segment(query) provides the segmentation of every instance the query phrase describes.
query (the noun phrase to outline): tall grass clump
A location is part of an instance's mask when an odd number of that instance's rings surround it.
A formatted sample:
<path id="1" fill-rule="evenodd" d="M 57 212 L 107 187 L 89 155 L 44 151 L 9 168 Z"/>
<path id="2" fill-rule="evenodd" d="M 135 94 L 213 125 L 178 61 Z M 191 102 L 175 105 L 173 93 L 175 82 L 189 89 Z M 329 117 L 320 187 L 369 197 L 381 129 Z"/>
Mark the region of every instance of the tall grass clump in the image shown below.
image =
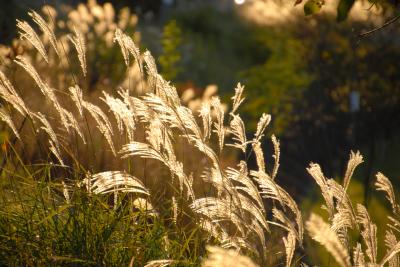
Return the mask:
<path id="1" fill-rule="evenodd" d="M 383 231 L 383 226 L 378 229 L 378 226 L 373 222 L 367 209 L 362 203 L 353 203 L 347 192 L 352 175 L 356 167 L 363 162 L 362 156 L 358 153 L 351 152 L 349 160 L 342 184 L 337 183 L 335 180 L 326 178 L 318 164 L 311 164 L 307 169 L 321 189 L 321 192 L 325 202 L 324 208 L 328 214 L 328 223 L 321 217 L 315 214 L 311 214 L 310 218 L 306 224 L 306 227 L 313 239 L 323 245 L 340 266 L 399 266 L 399 261 L 398 254 L 400 251 L 400 243 L 395 235 L 399 233 L 399 211 L 394 189 L 388 178 L 381 173 L 377 173 L 375 185 L 377 190 L 385 192 L 387 200 L 390 202 L 391 208 L 393 214 L 388 216 L 389 223 L 384 235 L 386 248 L 381 253 L 383 257 L 378 258 L 378 230 Z"/>
<path id="2" fill-rule="evenodd" d="M 171 265 L 188 266 L 201 264 L 205 266 L 244 266 L 299 265 L 304 252 L 304 234 L 303 217 L 296 202 L 276 181 L 280 163 L 280 142 L 273 134 L 270 139 L 273 147 L 272 161 L 267 167 L 262 145 L 271 116 L 264 113 L 259 120 L 255 133 L 250 136 L 238 111 L 244 100 L 244 86 L 238 83 L 228 110 L 218 96 L 207 97 L 193 109 L 186 107 L 176 89 L 158 73 L 156 62 L 149 51 L 142 51 L 130 33 L 124 31 L 124 23 L 114 23 L 112 5 L 101 6 L 91 1 L 88 7 L 81 5 L 69 14 L 68 25 L 77 20 L 67 33 L 59 33 L 54 22 L 55 13 L 49 6 L 44 9 L 47 19 L 35 11 L 29 14 L 33 23 L 17 21 L 26 52 L 9 56 L 0 73 L 1 118 L 14 137 L 5 141 L 1 173 L 0 263 L 6 265 L 59 265 L 162 266 Z M 361 229 L 366 248 L 365 253 L 372 264 L 377 264 L 374 238 L 375 229 L 363 205 L 356 213 L 346 193 L 354 169 L 362 160 L 361 155 L 352 153 L 342 185 L 324 177 L 318 165 L 312 164 L 308 170 L 321 188 L 329 214 L 330 224 L 313 214 L 306 224 L 311 236 L 326 247 L 341 265 L 348 266 L 362 262 L 363 247 L 358 243 L 352 261 L 348 248 L 347 229 Z M 122 78 L 96 85 L 93 80 L 97 57 L 93 36 L 87 25 L 102 33 L 101 29 L 107 29 L 106 46 L 113 55 L 116 46 L 120 60 L 117 69 Z M 378 189 L 392 192 L 387 179 L 379 175 Z M 226 163 L 225 156 L 236 152 L 243 159 L 231 164 Z M 393 262 L 398 251 L 392 248 L 380 263 Z M 42 71 L 42 67 L 56 73 L 60 67 L 61 77 Z M 247 163 L 253 157 L 257 165 L 252 170 Z M 391 243 L 397 243 L 393 233 L 389 238 Z M 394 193 L 388 199 L 395 204 Z"/>
<path id="3" fill-rule="evenodd" d="M 87 98 L 90 90 L 86 88 L 90 55 L 87 51 L 89 44 L 83 32 L 74 26 L 73 32 L 67 35 L 68 43 L 76 52 L 76 56 L 66 52 L 52 25 L 48 25 L 41 15 L 31 12 L 34 27 L 26 22 L 19 22 L 20 36 L 36 50 L 35 61 L 29 55 L 17 55 L 13 60 L 19 71 L 24 71 L 35 85 L 36 97 L 41 99 L 39 107 L 33 105 L 18 85 L 18 77 L 13 84 L 4 72 L 1 73 L 2 97 L 4 101 L 2 118 L 11 128 L 18 141 L 8 143 L 15 155 L 4 159 L 4 169 L 27 170 L 18 176 L 26 178 L 26 173 L 35 173 L 28 176 L 33 184 L 44 181 L 36 176 L 44 165 L 48 172 L 45 182 L 51 195 L 53 183 L 61 184 L 69 196 L 84 191 L 88 196 L 79 196 L 79 202 L 86 198 L 93 208 L 94 197 L 104 196 L 103 208 L 108 207 L 114 217 L 120 212 L 133 209 L 135 201 L 142 203 L 141 208 L 169 228 L 180 229 L 179 235 L 187 237 L 185 249 L 205 254 L 202 240 L 245 252 L 262 262 L 275 261 L 280 257 L 268 258 L 266 233 L 275 225 L 286 231 L 287 261 L 289 266 L 296 244 L 302 244 L 303 234 L 302 218 L 296 203 L 285 190 L 274 182 L 279 165 L 279 141 L 273 136 L 275 162 L 271 172 L 267 172 L 260 144 L 271 118 L 266 113 L 261 117 L 255 136 L 248 140 L 244 124 L 237 111 L 244 99 L 242 95 L 244 87 L 238 84 L 233 97 L 231 111 L 227 112 L 217 95 L 203 102 L 199 110 L 194 111 L 183 105 L 175 88 L 158 74 L 155 61 L 149 51 L 142 52 L 131 37 L 116 27 L 112 42 L 120 47 L 122 58 L 121 64 L 128 68 L 137 67 L 140 82 L 102 92 L 94 103 Z M 61 88 L 54 88 L 55 84 L 35 67 L 35 63 L 48 64 L 51 52 L 55 54 L 54 60 L 64 60 L 73 78 L 65 81 Z M 238 162 L 236 166 L 224 166 L 223 157 L 234 150 L 240 151 L 245 158 L 252 154 L 257 158 L 258 169 L 249 171 L 245 161 Z M 43 218 L 33 213 L 30 220 L 37 216 L 48 222 L 71 208 L 58 212 L 60 204 L 53 200 L 53 212 Z M 74 199 L 64 194 L 59 195 L 69 205 L 76 204 Z M 67 252 L 74 256 L 55 255 L 80 260 L 83 254 Z M 166 260 L 181 261 L 186 251 L 182 251 L 179 257 L 169 256 Z M 9 160 L 22 154 L 21 163 L 16 164 Z M 32 151 L 34 157 L 24 158 L 24 151 Z M 67 228 L 71 219 L 66 219 L 60 224 Z M 80 68 L 75 68 L 68 62 L 79 62 Z M 19 205 L 28 205 L 29 201 L 20 199 Z M 264 202 L 269 200 L 274 205 L 267 208 Z M 34 26 L 44 32 L 42 36 L 35 31 Z M 26 159 L 35 159 L 28 165 L 24 164 Z M 78 210 L 73 215 L 84 216 Z M 273 213 L 273 217 L 267 218 L 267 212 Z M 10 194 L 14 195 L 20 192 L 11 190 Z M 134 264 L 139 260 L 132 256 Z M 154 219 L 148 223 L 154 226 Z M 99 262 L 97 258 L 88 261 Z M 105 160 L 98 162 L 99 156 Z M 47 43 L 42 42 L 46 36 Z M 82 252 L 83 246 L 78 251 Z"/>
<path id="4" fill-rule="evenodd" d="M 73 181 L 50 181 L 49 166 L 44 168 L 23 178 L 14 173 L 8 173 L 2 176 L 2 197 L 0 201 L 0 234 L 1 238 L 0 247 L 0 265 L 8 266 L 127 266 L 133 261 L 133 266 L 143 266 L 152 259 L 165 258 L 172 256 L 177 259 L 185 259 L 184 263 L 196 262 L 195 253 L 190 254 L 186 253 L 187 246 L 192 245 L 195 241 L 188 237 L 184 238 L 176 228 L 163 222 L 158 214 L 147 212 L 143 209 L 143 204 L 127 194 L 121 194 L 117 208 L 110 208 L 109 198 L 105 195 L 88 194 L 85 188 L 71 185 Z"/>

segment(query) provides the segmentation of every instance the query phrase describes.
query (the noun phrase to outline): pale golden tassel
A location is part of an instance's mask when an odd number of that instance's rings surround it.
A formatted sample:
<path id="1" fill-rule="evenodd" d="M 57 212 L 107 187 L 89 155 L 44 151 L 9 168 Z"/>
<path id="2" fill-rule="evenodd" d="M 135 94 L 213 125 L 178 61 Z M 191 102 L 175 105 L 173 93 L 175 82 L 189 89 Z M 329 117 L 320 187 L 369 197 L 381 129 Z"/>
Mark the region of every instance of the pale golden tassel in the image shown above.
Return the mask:
<path id="1" fill-rule="evenodd" d="M 43 44 L 36 32 L 33 29 L 26 21 L 23 21 L 17 20 L 17 26 L 20 30 L 20 38 L 21 40 L 25 39 L 28 41 L 35 47 L 45 60 L 48 64 L 48 57 Z"/>
<path id="2" fill-rule="evenodd" d="M 208 253 L 208 257 L 202 262 L 202 267 L 234 267 L 232 266 L 239 267 L 257 267 L 257 265 L 249 258 L 245 256 L 241 255 L 237 251 L 225 249 L 219 247 L 213 246 L 207 246 Z"/>
<path id="3" fill-rule="evenodd" d="M 315 214 L 311 214 L 310 219 L 307 221 L 306 226 L 312 238 L 324 246 L 331 254 L 340 266 L 345 267 L 351 267 L 350 261 L 350 257 L 347 249 L 343 246 L 335 232 L 334 232 L 326 222 L 324 222 L 322 218 Z"/>
<path id="4" fill-rule="evenodd" d="M 86 56 L 86 49 L 85 40 L 83 34 L 79 32 L 75 27 L 74 30 L 75 35 L 73 36 L 69 35 L 68 37 L 73 44 L 77 52 L 83 74 L 84 74 L 85 77 L 87 73 Z"/>
<path id="5" fill-rule="evenodd" d="M 58 49 L 58 45 L 56 37 L 53 30 L 51 28 L 48 24 L 37 12 L 33 11 L 32 12 L 28 12 L 28 13 L 32 18 L 35 23 L 39 26 L 43 33 L 44 33 L 48 36 L 50 43 L 58 56 L 60 57 L 60 53 Z"/>

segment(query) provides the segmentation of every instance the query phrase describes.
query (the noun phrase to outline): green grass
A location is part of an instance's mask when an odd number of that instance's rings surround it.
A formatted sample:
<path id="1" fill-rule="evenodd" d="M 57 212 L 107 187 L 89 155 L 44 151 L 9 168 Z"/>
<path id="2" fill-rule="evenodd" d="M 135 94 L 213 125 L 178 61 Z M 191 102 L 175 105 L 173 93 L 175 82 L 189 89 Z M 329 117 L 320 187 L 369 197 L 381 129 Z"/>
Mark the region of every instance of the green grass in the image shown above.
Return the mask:
<path id="1" fill-rule="evenodd" d="M 69 203 L 65 200 L 62 183 L 52 179 L 53 167 L 49 165 L 33 171 L 34 167 L 24 166 L 18 170 L 29 171 L 29 175 L 25 175 L 3 171 L 0 181 L 0 266 L 127 266 L 131 263 L 135 266 L 144 266 L 146 262 L 159 259 L 174 259 L 179 261 L 178 265 L 191 266 L 199 263 L 199 255 L 204 253 L 204 241 L 198 238 L 199 229 L 182 226 L 177 227 L 170 218 L 168 209 L 164 214 L 154 216 L 134 208 L 132 195 L 119 195 L 117 206 L 113 202 L 114 198 L 109 195 L 89 195 L 85 188 L 74 187 L 69 189 L 70 199 Z"/>

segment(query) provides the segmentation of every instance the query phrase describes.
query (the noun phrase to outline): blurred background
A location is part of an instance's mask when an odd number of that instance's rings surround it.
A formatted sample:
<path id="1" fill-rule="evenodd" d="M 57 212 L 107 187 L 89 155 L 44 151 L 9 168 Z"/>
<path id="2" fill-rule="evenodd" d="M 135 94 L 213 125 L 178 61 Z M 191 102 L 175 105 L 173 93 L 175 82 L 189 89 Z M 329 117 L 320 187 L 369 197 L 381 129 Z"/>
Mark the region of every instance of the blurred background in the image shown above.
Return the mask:
<path id="1" fill-rule="evenodd" d="M 238 81 L 245 86 L 246 100 L 240 111 L 248 128 L 248 134 L 255 130 L 258 118 L 264 112 L 272 114 L 273 120 L 268 135 L 274 133 L 281 141 L 281 165 L 277 180 L 305 206 L 320 207 L 318 189 L 305 170 L 310 162 L 320 163 L 326 175 L 340 180 L 345 170 L 350 151 L 360 150 L 365 161 L 355 175 L 354 185 L 350 189 L 356 201 L 364 202 L 378 211 L 372 215 L 379 221 L 380 210 L 387 209 L 383 200 L 372 197 L 370 193 L 375 173 L 379 170 L 389 177 L 397 188 L 400 184 L 400 70 L 400 29 L 396 23 L 362 38 L 361 33 L 378 27 L 393 16 L 397 3 L 388 1 L 386 5 L 372 5 L 367 1 L 356 1 L 346 19 L 337 20 L 337 1 L 330 1 L 324 5 L 319 13 L 308 16 L 304 14 L 304 3 L 295 6 L 292 0 L 135 0 L 103 1 L 97 0 L 98 5 L 111 2 L 116 13 L 127 7 L 137 16 L 135 35 L 140 41 L 141 48 L 150 50 L 157 60 L 158 68 L 165 78 L 173 82 L 181 94 L 190 89 L 196 95 L 201 96 L 205 90 L 217 91 L 228 104 Z M 0 14 L 0 43 L 10 46 L 16 37 L 14 21 L 18 18 L 26 18 L 29 10 L 40 10 L 43 5 L 51 5 L 58 13 L 58 18 L 66 17 L 84 1 L 72 0 L 2 0 Z M 267 139 L 263 144 L 266 151 L 271 151 L 271 145 Z M 106 64 L 122 64 L 111 61 Z"/>

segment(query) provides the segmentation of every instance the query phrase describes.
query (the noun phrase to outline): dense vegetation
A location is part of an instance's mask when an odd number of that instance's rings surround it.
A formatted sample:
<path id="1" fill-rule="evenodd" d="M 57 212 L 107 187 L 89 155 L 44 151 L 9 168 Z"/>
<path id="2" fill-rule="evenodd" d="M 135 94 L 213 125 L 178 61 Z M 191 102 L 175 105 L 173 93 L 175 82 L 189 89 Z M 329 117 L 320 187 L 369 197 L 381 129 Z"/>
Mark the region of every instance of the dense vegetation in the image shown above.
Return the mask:
<path id="1" fill-rule="evenodd" d="M 360 152 L 346 152 L 355 147 L 368 151 L 367 156 L 374 158 L 380 143 L 397 138 L 399 89 L 396 68 L 398 49 L 387 33 L 379 33 L 366 42 L 353 48 L 348 25 L 336 25 L 328 18 L 316 18 L 317 27 L 301 23 L 276 28 L 250 25 L 233 16 L 208 9 L 178 13 L 163 28 L 157 60 L 141 44 L 136 16 L 127 7 L 116 12 L 111 4 L 99 5 L 93 1 L 63 14 L 46 5 L 41 12 L 29 12 L 29 22 L 16 21 L 20 39 L 1 49 L 0 85 L 2 132 L 2 153 L 0 189 L 0 265 L 143 266 L 233 266 L 296 266 L 310 264 L 349 266 L 398 266 L 400 243 L 398 239 L 400 213 L 395 188 L 386 176 L 375 171 L 374 161 L 366 161 L 365 179 L 352 179 L 357 166 L 364 162 Z M 320 187 L 319 194 L 300 186 L 297 190 L 284 190 L 304 182 L 290 178 L 304 172 L 313 179 L 313 187 Z M 356 111 L 349 104 L 349 95 L 356 90 L 362 100 Z M 388 203 L 368 190 L 373 183 L 378 191 L 385 191 Z M 223 98 L 218 97 L 216 86 L 204 87 L 214 80 L 222 88 Z M 308 199 L 287 192 L 310 193 Z M 235 87 L 233 96 L 227 94 L 230 86 Z M 312 160 L 320 161 L 326 173 L 316 164 Z M 325 32 L 324 39 L 318 36 L 319 29 Z M 217 48 L 221 45 L 227 48 L 220 54 Z M 235 78 L 245 83 L 232 85 Z M 188 90 L 186 84 L 200 86 Z M 364 24 L 350 24 L 358 29 Z M 177 83 L 177 90 L 168 79 Z"/>

